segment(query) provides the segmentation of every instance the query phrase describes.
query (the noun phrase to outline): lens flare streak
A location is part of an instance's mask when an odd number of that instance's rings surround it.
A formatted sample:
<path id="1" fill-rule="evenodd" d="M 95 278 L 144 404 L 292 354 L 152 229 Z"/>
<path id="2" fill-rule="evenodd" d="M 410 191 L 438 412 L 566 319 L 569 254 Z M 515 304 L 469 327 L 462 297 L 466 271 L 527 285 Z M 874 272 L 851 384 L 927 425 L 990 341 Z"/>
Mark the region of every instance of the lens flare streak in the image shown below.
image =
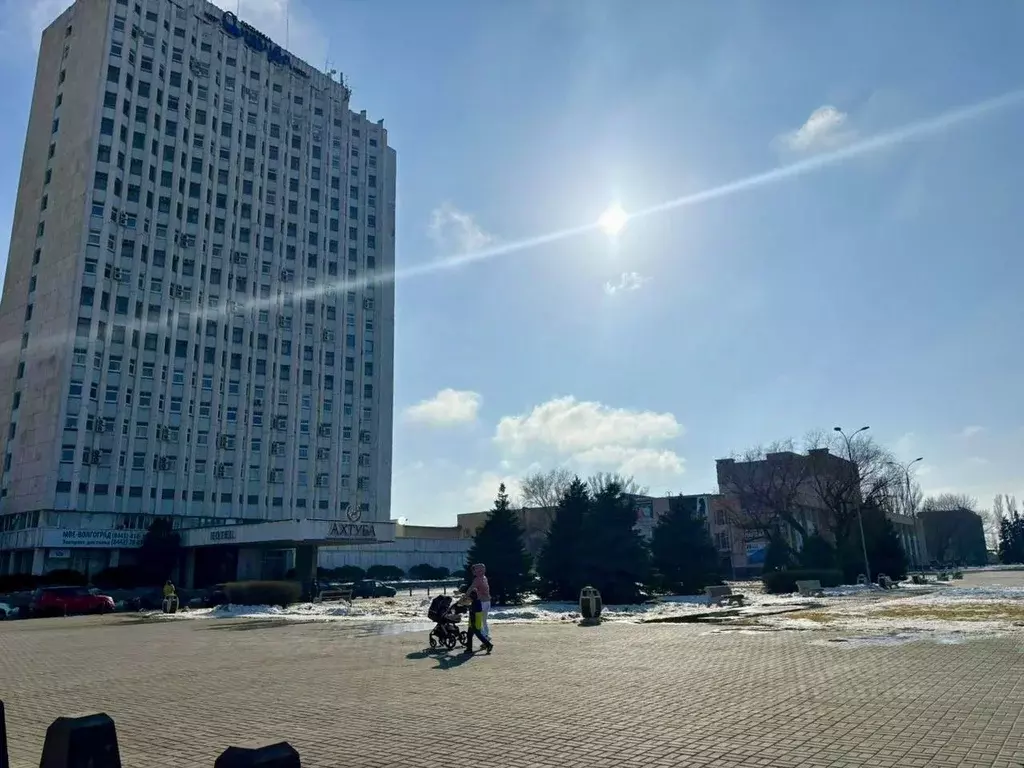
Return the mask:
<path id="1" fill-rule="evenodd" d="M 596 231 L 614 235 L 629 221 L 673 210 L 691 207 L 792 179 L 869 154 L 941 133 L 962 123 L 973 121 L 1024 103 L 1024 90 L 1016 90 L 994 98 L 954 110 L 826 152 L 767 171 L 666 201 L 628 214 L 619 206 L 613 205 L 595 222 L 497 245 L 474 252 L 454 255 L 407 268 L 380 273 L 362 279 L 334 281 L 297 291 L 288 298 L 293 301 L 345 292 L 439 272 L 528 250 Z M 284 307 L 284 299 L 261 299 L 243 303 L 232 311 L 224 307 L 206 308 L 193 314 L 201 321 L 222 318 L 243 312 Z M 30 352 L 33 356 L 47 354 L 74 344 L 75 337 L 69 333 L 32 340 Z M 128 331 L 159 330 L 167 325 L 143 320 L 125 325 Z M 20 351 L 21 338 L 0 345 L 0 357 L 17 356 Z M 176 326 L 178 312 L 171 325 Z"/>

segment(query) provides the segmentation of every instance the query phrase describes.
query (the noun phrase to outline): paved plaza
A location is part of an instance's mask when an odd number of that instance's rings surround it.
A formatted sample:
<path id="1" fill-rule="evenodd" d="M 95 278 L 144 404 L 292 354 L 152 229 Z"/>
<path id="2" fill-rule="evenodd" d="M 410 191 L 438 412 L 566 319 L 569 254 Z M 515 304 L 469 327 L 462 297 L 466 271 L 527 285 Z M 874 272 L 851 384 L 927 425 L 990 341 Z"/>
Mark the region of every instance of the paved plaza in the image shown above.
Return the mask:
<path id="1" fill-rule="evenodd" d="M 305 767 L 439 766 L 466 761 L 507 768 L 594 766 L 995 766 L 1019 768 L 1024 762 L 1024 647 L 1020 634 L 947 645 L 927 641 L 873 648 L 829 642 L 822 632 L 717 632 L 705 625 L 507 625 L 496 627 L 497 652 L 467 660 L 424 653 L 427 632 L 381 634 L 372 627 L 337 623 L 281 623 L 247 620 L 148 620 L 125 615 L 0 623 L 0 695 L 6 701 L 13 768 L 38 765 L 45 728 L 57 715 L 102 710 L 115 717 L 126 767 L 210 766 L 223 748 L 288 740 L 300 750 Z"/>

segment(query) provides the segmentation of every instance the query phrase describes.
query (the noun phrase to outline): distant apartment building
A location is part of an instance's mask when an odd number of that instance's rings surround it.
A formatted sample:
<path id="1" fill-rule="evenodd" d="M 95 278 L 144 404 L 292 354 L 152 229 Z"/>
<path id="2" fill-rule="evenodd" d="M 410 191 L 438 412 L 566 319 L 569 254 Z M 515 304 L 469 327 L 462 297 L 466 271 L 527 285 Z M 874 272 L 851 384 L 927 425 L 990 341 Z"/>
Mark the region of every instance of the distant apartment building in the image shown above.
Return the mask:
<path id="1" fill-rule="evenodd" d="M 732 459 L 720 459 L 715 462 L 719 489 L 716 518 L 723 526 L 718 533 L 720 546 L 729 543 L 731 569 L 739 576 L 755 575 L 763 568 L 768 542 L 757 528 L 759 500 L 749 489 L 758 488 L 777 497 L 788 496 L 788 510 L 801 528 L 784 523 L 779 524 L 780 532 L 792 548 L 798 551 L 802 548 L 804 537 L 800 528 L 809 535 L 819 534 L 830 540 L 832 511 L 822 498 L 820 479 L 829 477 L 846 478 L 857 472 L 856 465 L 822 447 L 803 454 L 787 451 L 768 453 L 763 459 L 745 462 Z M 916 518 L 895 514 L 887 514 L 893 523 L 909 564 L 924 563 L 925 552 L 920 524 Z"/>
<path id="2" fill-rule="evenodd" d="M 350 90 L 337 77 L 309 66 L 239 19 L 204 0 L 77 0 L 42 35 L 0 314 L 0 572 L 34 572 L 66 567 L 88 572 L 131 561 L 147 526 L 156 516 L 171 517 L 188 545 L 265 545 L 266 541 L 374 542 L 394 537 L 390 517 L 393 403 L 394 287 L 376 278 L 394 271 L 396 157 L 383 126 L 349 107 Z"/>

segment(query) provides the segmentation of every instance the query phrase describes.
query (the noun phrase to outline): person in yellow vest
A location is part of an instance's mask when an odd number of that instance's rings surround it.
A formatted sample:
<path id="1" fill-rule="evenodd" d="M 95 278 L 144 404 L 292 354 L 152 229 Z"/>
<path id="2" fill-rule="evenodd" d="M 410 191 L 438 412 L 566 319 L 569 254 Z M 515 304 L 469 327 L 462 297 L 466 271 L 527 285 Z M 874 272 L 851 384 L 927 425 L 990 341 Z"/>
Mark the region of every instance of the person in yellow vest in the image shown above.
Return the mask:
<path id="1" fill-rule="evenodd" d="M 176 595 L 175 587 L 169 578 L 163 588 L 163 603 L 162 607 L 164 613 L 176 613 L 178 606 L 178 599 Z"/>

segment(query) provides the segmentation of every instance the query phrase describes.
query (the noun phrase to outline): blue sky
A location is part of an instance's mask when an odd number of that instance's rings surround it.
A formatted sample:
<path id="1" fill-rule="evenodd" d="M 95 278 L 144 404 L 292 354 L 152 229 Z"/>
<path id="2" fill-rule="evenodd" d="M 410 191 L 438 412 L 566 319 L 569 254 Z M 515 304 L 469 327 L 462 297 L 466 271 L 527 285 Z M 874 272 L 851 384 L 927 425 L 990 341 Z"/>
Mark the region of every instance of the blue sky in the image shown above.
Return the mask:
<path id="1" fill-rule="evenodd" d="M 398 265 L 438 269 L 397 282 L 396 405 L 393 514 L 423 523 L 450 524 L 457 512 L 487 508 L 498 483 L 550 465 L 629 472 L 657 493 L 713 491 L 714 458 L 820 427 L 872 425 L 872 434 L 907 460 L 924 455 L 919 478 L 926 492 L 962 491 L 988 506 L 994 493 L 1024 494 L 1024 258 L 1024 97 L 971 118 L 756 188 L 634 219 L 615 238 L 598 229 L 520 249 L 520 241 L 593 223 L 615 201 L 629 212 L 861 144 L 865 140 L 1024 88 L 1024 5 L 1014 2 L 788 3 L 570 0 L 464 1 L 291 0 L 289 35 L 285 41 L 284 0 L 240 0 L 240 16 L 311 62 L 341 69 L 354 91 L 352 106 L 384 120 L 399 157 Z M 1 0 L 0 59 L 10 118 L 0 126 L 0 238 L 9 234 L 39 30 L 68 0 Z M 489 248 L 501 255 L 449 268 L 445 258 Z"/>

